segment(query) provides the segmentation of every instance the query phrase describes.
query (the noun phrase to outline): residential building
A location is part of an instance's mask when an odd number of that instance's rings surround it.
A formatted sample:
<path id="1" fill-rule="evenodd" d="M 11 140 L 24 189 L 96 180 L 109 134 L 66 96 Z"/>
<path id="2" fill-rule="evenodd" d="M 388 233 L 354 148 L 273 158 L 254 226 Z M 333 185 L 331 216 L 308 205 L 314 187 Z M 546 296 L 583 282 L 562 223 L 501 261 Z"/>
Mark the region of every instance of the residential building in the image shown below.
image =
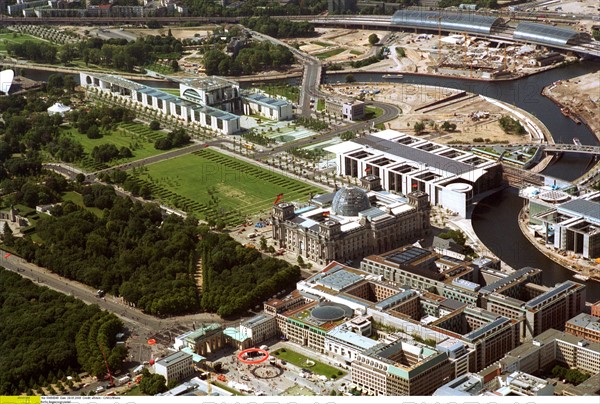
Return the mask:
<path id="1" fill-rule="evenodd" d="M 587 340 L 593 342 L 600 343 L 600 318 L 589 314 L 581 313 L 566 322 L 565 327 L 565 332 Z"/>
<path id="2" fill-rule="evenodd" d="M 468 353 L 468 370 L 472 372 L 478 371 L 499 360 L 508 352 L 519 345 L 519 322 L 475 307 L 467 307 L 463 309 L 458 310 L 427 325 L 434 330 L 445 330 L 464 345 Z"/>
<path id="3" fill-rule="evenodd" d="M 462 217 L 466 217 L 466 211 L 475 197 L 500 185 L 502 180 L 502 168 L 496 161 L 421 138 L 407 135 L 394 130 L 385 130 L 380 132 L 324 148 L 336 155 L 337 175 L 353 177 L 360 177 L 366 172 L 381 178 L 381 187 L 390 192 L 408 194 L 414 191 L 419 191 L 427 193 L 432 204 L 441 206 L 457 213 Z"/>
<path id="4" fill-rule="evenodd" d="M 174 381 L 180 381 L 192 375 L 194 371 L 192 364 L 192 355 L 182 351 L 179 351 L 155 362 L 154 367 L 155 373 L 161 375 L 165 378 L 167 383 Z"/>
<path id="5" fill-rule="evenodd" d="M 598 301 L 591 306 L 591 315 L 596 317 L 600 317 L 600 301 Z"/>
<path id="6" fill-rule="evenodd" d="M 516 371 L 521 371 L 532 374 L 542 370 L 547 370 L 556 363 L 594 375 L 600 372 L 600 345 L 561 331 L 550 329 L 537 336 L 532 340 L 527 342 L 507 353 L 505 357 L 500 360 L 499 365 L 502 373 L 508 373 Z"/>
<path id="7" fill-rule="evenodd" d="M 520 335 L 522 340 L 530 339 L 546 330 L 553 328 L 563 330 L 567 320 L 584 310 L 585 306 L 585 285 L 571 281 L 567 281 L 557 285 L 553 288 L 546 287 L 532 282 L 538 282 L 542 270 L 526 267 L 480 289 L 481 297 L 481 307 L 493 312 L 515 319 L 522 322 Z"/>
<path id="8" fill-rule="evenodd" d="M 357 359 L 351 363 L 351 379 L 354 384 L 373 395 L 408 396 L 431 395 L 437 388 L 446 383 L 452 378 L 451 366 L 446 353 L 441 353 L 426 345 L 413 341 L 399 340 L 390 344 L 383 343 L 375 346 L 358 355 Z"/>
<path id="9" fill-rule="evenodd" d="M 347 324 L 354 320 L 350 320 L 349 322 L 336 327 L 327 333 L 324 343 L 326 353 L 335 355 L 346 361 L 346 363 L 350 363 L 356 359 L 360 353 L 373 347 L 379 343 L 379 342 L 352 330 L 352 326 Z"/>
<path id="10" fill-rule="evenodd" d="M 252 342 L 253 345 L 257 345 L 277 335 L 277 320 L 272 316 L 264 314 L 260 314 L 240 324 L 240 332 L 248 336 Z"/>
<path id="11" fill-rule="evenodd" d="M 414 246 L 405 246 L 377 255 L 371 255 L 362 260 L 361 267 L 363 271 L 382 276 L 386 280 L 398 285 L 407 285 L 415 289 L 432 291 L 440 296 L 473 305 L 477 305 L 479 297 L 478 291 L 480 287 L 477 270 L 459 259 Z"/>
<path id="12" fill-rule="evenodd" d="M 379 178 L 370 175 L 362 178 L 363 188 L 352 186 L 344 187 L 334 193 L 314 197 L 309 206 L 298 209 L 292 203 L 284 202 L 278 203 L 272 208 L 273 238 L 281 248 L 321 264 L 325 264 L 335 260 L 342 262 L 355 259 L 360 259 L 370 254 L 379 253 L 416 240 L 428 234 L 430 230 L 429 216 L 430 207 L 427 195 L 422 192 L 411 192 L 406 198 L 378 191 Z"/>
<path id="13" fill-rule="evenodd" d="M 434 392 L 433 396 L 485 396 L 489 395 L 500 396 L 552 396 L 554 393 L 554 386 L 548 381 L 520 371 L 510 373 L 498 376 L 491 382 L 485 382 L 483 375 L 470 373 L 457 378 L 439 388 Z"/>

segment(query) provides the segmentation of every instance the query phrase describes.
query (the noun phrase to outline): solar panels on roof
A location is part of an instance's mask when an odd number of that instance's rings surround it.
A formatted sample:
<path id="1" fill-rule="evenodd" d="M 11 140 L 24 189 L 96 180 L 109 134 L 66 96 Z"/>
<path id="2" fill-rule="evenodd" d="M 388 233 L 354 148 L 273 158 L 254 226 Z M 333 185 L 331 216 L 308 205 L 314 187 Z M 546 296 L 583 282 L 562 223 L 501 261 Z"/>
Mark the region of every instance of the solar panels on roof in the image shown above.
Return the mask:
<path id="1" fill-rule="evenodd" d="M 507 317 L 500 317 L 492 322 L 485 325 L 463 336 L 465 340 L 473 341 L 483 335 L 487 332 L 493 329 L 498 326 L 510 321 Z"/>
<path id="2" fill-rule="evenodd" d="M 552 26 L 544 24 L 529 22 L 520 22 L 514 32 L 513 38 L 547 45 L 564 46 L 571 43 L 580 37 L 581 33 L 572 29 Z"/>
<path id="3" fill-rule="evenodd" d="M 585 199 L 575 199 L 562 204 L 558 208 L 559 211 L 565 211 L 568 213 L 573 213 L 585 217 L 586 219 L 598 222 L 600 221 L 600 203 L 593 201 Z"/>
<path id="4" fill-rule="evenodd" d="M 341 269 L 335 272 L 324 277 L 317 282 L 324 286 L 337 291 L 340 291 L 349 286 L 350 286 L 363 279 L 362 277 L 358 275 L 348 271 Z"/>
<path id="5" fill-rule="evenodd" d="M 352 142 L 362 145 L 372 147 L 373 149 L 388 153 L 398 157 L 425 165 L 431 168 L 437 169 L 457 175 L 461 175 L 469 172 L 474 169 L 471 165 L 443 156 L 428 152 L 395 142 L 371 135 L 361 138 L 353 139 Z"/>
<path id="6" fill-rule="evenodd" d="M 562 284 L 549 291 L 542 294 L 527 302 L 525 306 L 528 309 L 533 309 L 537 306 L 543 303 L 576 285 L 573 281 L 567 281 Z"/>
<path id="7" fill-rule="evenodd" d="M 397 10 L 391 18 L 391 24 L 406 27 L 421 29 L 430 29 L 484 34 L 490 34 L 492 27 L 505 23 L 501 18 L 488 16 L 484 16 L 471 13 L 455 13 L 444 11 L 414 10 Z"/>
<path id="8" fill-rule="evenodd" d="M 394 253 L 387 256 L 385 256 L 385 260 L 398 264 L 408 264 L 428 255 L 432 253 L 427 250 L 420 248 L 416 247 L 412 247 L 404 251 L 398 253 Z"/>

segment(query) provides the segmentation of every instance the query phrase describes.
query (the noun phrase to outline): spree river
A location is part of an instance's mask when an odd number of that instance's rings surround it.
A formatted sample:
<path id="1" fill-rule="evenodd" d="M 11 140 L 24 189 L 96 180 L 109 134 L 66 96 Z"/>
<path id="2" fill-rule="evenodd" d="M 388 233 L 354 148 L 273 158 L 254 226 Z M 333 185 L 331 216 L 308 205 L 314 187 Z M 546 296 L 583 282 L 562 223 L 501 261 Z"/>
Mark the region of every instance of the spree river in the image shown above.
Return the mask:
<path id="1" fill-rule="evenodd" d="M 358 73 L 353 74 L 357 82 L 391 82 L 406 83 L 415 85 L 414 91 L 418 91 L 418 86 L 423 85 L 455 88 L 497 99 L 524 109 L 542 121 L 552 134 L 556 143 L 572 143 L 575 136 L 585 145 L 599 145 L 597 138 L 586 125 L 577 125 L 570 119 L 564 116 L 553 102 L 540 94 L 543 88 L 558 80 L 565 80 L 600 70 L 600 63 L 584 62 L 551 70 L 517 80 L 496 82 L 490 82 L 403 73 L 403 79 L 383 79 L 382 74 Z M 511 266 L 517 269 L 526 266 L 536 267 L 543 270 L 543 283 L 549 286 L 572 278 L 573 273 L 544 256 L 522 235 L 517 222 L 518 213 L 523 206 L 523 202 L 518 196 L 516 189 L 509 188 L 483 200 L 476 206 L 472 218 L 473 227 L 481 241 L 497 256 Z M 572 180 L 582 175 L 590 166 L 591 160 L 589 156 L 573 153 L 564 156 L 544 171 L 545 174 L 566 180 Z M 600 301 L 600 284 L 593 281 L 587 281 L 587 301 Z M 50 72 L 23 69 L 22 75 L 37 80 L 46 80 Z M 324 76 L 326 83 L 344 82 L 345 74 L 328 73 Z M 163 87 L 177 87 L 176 83 L 164 83 Z M 156 82 L 143 83 L 156 86 Z M 298 83 L 298 79 L 293 79 L 289 81 Z"/>

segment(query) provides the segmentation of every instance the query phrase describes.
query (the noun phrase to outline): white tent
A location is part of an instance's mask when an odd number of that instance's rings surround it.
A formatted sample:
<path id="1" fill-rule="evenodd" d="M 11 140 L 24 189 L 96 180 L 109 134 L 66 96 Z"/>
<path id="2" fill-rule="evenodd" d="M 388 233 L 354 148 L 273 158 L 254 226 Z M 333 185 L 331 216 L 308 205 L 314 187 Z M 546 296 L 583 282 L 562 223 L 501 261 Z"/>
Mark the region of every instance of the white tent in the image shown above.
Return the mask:
<path id="1" fill-rule="evenodd" d="M 48 108 L 47 111 L 49 115 L 58 114 L 63 115 L 67 112 L 71 110 L 71 108 L 60 103 L 55 103 L 55 104 Z"/>
<path id="2" fill-rule="evenodd" d="M 10 70 L 4 70 L 0 72 L 0 89 L 3 93 L 8 94 L 12 85 L 14 77 L 14 71 L 9 69 Z"/>

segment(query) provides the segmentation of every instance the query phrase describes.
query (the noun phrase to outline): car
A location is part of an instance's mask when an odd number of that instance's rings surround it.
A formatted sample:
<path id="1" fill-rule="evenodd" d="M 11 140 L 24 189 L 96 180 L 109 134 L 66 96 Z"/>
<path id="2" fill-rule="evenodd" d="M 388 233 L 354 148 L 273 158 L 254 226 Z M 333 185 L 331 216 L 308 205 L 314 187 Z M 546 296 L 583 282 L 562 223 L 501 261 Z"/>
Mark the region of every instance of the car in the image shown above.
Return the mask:
<path id="1" fill-rule="evenodd" d="M 241 379 L 245 381 L 250 381 L 249 377 L 245 375 L 243 375 L 242 374 Z"/>
<path id="2" fill-rule="evenodd" d="M 98 386 L 95 390 L 96 393 L 101 393 L 105 391 L 105 388 L 102 386 Z"/>

